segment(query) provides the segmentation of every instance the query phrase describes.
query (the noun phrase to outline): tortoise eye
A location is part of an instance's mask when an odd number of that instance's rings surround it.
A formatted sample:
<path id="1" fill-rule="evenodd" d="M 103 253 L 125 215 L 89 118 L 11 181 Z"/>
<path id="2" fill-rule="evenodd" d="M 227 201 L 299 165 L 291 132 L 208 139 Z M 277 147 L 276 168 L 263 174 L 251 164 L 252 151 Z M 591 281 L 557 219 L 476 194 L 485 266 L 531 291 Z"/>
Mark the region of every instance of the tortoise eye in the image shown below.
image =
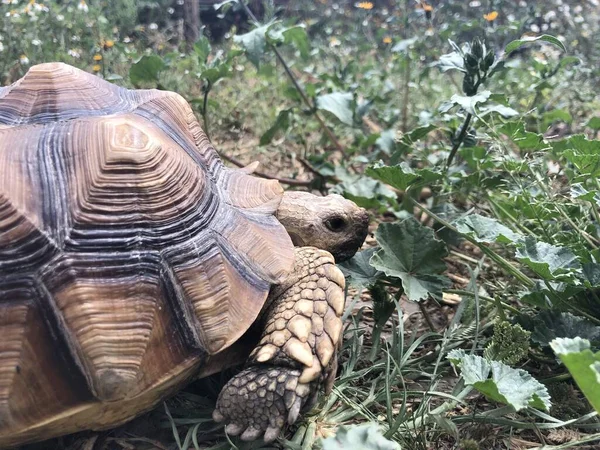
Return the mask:
<path id="1" fill-rule="evenodd" d="M 325 225 L 330 231 L 335 232 L 339 232 L 343 231 L 346 227 L 347 223 L 346 220 L 341 217 L 331 217 L 333 218 L 326 219 L 324 222 Z"/>

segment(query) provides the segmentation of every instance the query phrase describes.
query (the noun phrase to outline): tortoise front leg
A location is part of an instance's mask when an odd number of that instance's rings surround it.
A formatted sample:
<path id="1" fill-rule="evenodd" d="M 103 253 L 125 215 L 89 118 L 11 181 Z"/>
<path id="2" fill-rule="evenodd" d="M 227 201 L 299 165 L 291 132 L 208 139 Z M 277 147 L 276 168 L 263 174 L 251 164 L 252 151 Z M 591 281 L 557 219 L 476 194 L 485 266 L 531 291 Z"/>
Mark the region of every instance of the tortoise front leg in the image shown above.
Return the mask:
<path id="1" fill-rule="evenodd" d="M 220 393 L 213 417 L 215 421 L 227 423 L 226 432 L 232 435 L 241 434 L 242 440 L 252 440 L 264 435 L 264 440 L 268 442 L 275 440 L 286 423 L 293 424 L 297 419 L 301 410 L 310 406 L 320 386 L 331 387 L 337 364 L 336 353 L 340 342 L 342 326 L 341 318 L 344 308 L 344 278 L 329 252 L 310 247 L 296 248 L 294 271 L 282 285 L 275 286 L 270 293 L 265 314 L 265 328 L 260 341 L 249 357 L 246 368 L 228 382 Z"/>

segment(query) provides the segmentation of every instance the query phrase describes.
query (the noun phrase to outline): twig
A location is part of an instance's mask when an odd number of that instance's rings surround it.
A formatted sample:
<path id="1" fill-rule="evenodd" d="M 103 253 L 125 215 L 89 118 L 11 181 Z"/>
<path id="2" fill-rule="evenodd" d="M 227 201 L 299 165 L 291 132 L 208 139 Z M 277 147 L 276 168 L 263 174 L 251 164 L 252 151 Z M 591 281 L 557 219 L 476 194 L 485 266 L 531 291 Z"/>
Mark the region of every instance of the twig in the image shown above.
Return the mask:
<path id="1" fill-rule="evenodd" d="M 465 138 L 468 129 L 473 116 L 469 113 L 468 113 L 464 122 L 461 130 L 459 135 L 452 148 L 447 160 L 446 165 L 446 170 L 448 170 L 451 165 L 456 153 L 463 142 Z"/>
<path id="2" fill-rule="evenodd" d="M 205 82 L 207 83 L 204 87 L 204 94 L 203 101 L 202 114 L 204 126 L 204 131 L 210 141 L 211 140 L 209 132 L 208 119 L 207 109 L 208 103 L 208 96 L 212 86 L 210 81 Z"/>
<path id="3" fill-rule="evenodd" d="M 270 46 L 277 58 L 284 68 L 288 76 L 292 82 L 295 88 L 300 95 L 307 107 L 312 110 L 315 117 L 318 121 L 321 127 L 330 140 L 345 158 L 348 156 L 344 148 L 329 128 L 316 110 L 314 110 L 310 100 L 299 83 L 279 51 L 272 43 L 267 44 Z M 244 0 L 238 0 L 238 3 L 241 4 L 245 11 L 253 22 L 258 25 L 261 25 Z"/>
<path id="4" fill-rule="evenodd" d="M 267 179 L 273 179 L 285 184 L 293 186 L 310 186 L 313 182 L 313 180 L 300 180 L 288 178 L 282 178 L 270 175 L 259 171 L 255 171 L 254 174 Z M 219 153 L 221 157 L 239 167 L 245 167 L 246 165 L 235 158 L 227 155 L 223 153 Z"/>

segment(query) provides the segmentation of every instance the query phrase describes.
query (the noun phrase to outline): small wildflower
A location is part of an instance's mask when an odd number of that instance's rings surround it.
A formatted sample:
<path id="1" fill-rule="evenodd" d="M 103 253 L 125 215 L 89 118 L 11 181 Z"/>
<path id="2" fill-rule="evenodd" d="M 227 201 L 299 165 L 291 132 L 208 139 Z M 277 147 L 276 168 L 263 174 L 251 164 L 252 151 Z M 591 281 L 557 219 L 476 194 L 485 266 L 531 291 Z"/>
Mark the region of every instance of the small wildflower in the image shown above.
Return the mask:
<path id="1" fill-rule="evenodd" d="M 19 0 L 2 0 L 2 4 L 10 5 L 13 4 L 17 4 Z"/>
<path id="2" fill-rule="evenodd" d="M 158 29 L 158 25 L 155 23 L 150 23 L 148 27 L 149 27 L 150 30 L 156 30 Z"/>
<path id="3" fill-rule="evenodd" d="M 63 21 L 64 19 L 64 15 L 60 14 L 59 13 L 56 17 L 57 21 Z"/>
<path id="4" fill-rule="evenodd" d="M 93 66 L 92 69 L 95 72 L 99 72 L 101 70 L 101 66 L 97 64 Z"/>
<path id="5" fill-rule="evenodd" d="M 341 42 L 335 37 L 331 37 L 329 41 L 329 46 L 332 47 L 336 47 L 341 45 Z"/>
<path id="6" fill-rule="evenodd" d="M 75 49 L 69 49 L 68 51 L 68 55 L 74 58 L 80 58 L 81 55 L 79 51 Z"/>
<path id="7" fill-rule="evenodd" d="M 4 49 L 4 46 L 2 42 L 0 42 L 0 51 L 1 53 Z"/>
<path id="8" fill-rule="evenodd" d="M 491 22 L 495 20 L 498 16 L 499 15 L 497 11 L 493 11 L 483 16 L 486 21 Z"/>
<path id="9" fill-rule="evenodd" d="M 103 45 L 104 48 L 107 49 L 112 48 L 114 45 L 114 41 L 112 40 L 106 40 Z"/>
<path id="10" fill-rule="evenodd" d="M 392 42 L 392 38 L 388 36 L 387 36 L 383 38 L 383 43 L 387 44 L 391 44 Z"/>
<path id="11" fill-rule="evenodd" d="M 123 39 L 124 44 L 125 43 L 129 43 L 131 42 L 131 38 L 127 36 Z"/>
<path id="12" fill-rule="evenodd" d="M 23 54 L 23 55 L 20 56 L 19 61 L 21 65 L 28 65 L 30 61 L 29 60 L 27 56 Z"/>
<path id="13" fill-rule="evenodd" d="M 355 6 L 360 9 L 369 10 L 373 9 L 373 5 L 374 6 L 372 2 L 360 2 Z"/>
<path id="14" fill-rule="evenodd" d="M 102 55 L 98 54 L 96 54 L 93 56 L 93 60 L 96 61 L 101 61 L 102 59 Z"/>
<path id="15" fill-rule="evenodd" d="M 86 13 L 89 11 L 89 8 L 85 0 L 80 0 L 79 4 L 78 5 L 78 9 Z"/>
<path id="16" fill-rule="evenodd" d="M 32 45 L 37 46 L 39 46 L 43 43 L 38 39 L 34 39 L 31 41 Z"/>

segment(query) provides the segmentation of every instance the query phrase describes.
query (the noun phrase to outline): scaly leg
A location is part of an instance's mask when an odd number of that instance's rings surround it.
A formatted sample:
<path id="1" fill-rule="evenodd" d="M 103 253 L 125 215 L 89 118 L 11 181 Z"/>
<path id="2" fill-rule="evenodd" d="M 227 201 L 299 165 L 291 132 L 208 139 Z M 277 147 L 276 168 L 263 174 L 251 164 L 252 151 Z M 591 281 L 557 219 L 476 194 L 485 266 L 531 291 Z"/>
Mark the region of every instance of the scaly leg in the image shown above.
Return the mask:
<path id="1" fill-rule="evenodd" d="M 341 340 L 342 323 L 341 318 L 344 308 L 344 278 L 329 252 L 310 247 L 296 248 L 296 260 L 294 271 L 282 285 L 274 286 L 270 294 L 264 316 L 265 326 L 260 342 L 249 357 L 246 368 L 227 383 L 220 394 L 213 417 L 215 421 L 227 423 L 226 432 L 232 435 L 241 435 L 242 440 L 252 440 L 264 435 L 264 441 L 269 442 L 275 440 L 286 423 L 293 424 L 302 410 L 310 407 L 320 387 L 324 386 L 330 389 L 337 365 L 336 353 Z"/>

